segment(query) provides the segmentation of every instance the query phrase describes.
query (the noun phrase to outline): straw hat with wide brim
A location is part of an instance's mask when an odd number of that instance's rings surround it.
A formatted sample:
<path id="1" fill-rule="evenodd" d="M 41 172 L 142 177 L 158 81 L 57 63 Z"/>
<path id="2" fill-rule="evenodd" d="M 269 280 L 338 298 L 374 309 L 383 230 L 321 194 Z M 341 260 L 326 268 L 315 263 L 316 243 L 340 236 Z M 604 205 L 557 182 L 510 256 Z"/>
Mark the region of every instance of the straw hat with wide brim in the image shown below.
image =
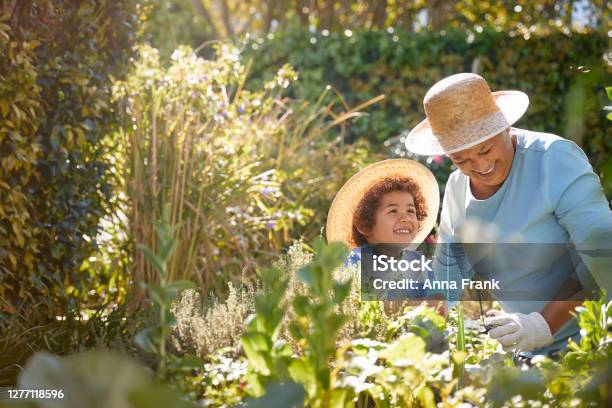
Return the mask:
<path id="1" fill-rule="evenodd" d="M 426 203 L 427 211 L 427 217 L 420 221 L 421 229 L 416 234 L 413 242 L 419 244 L 425 239 L 435 224 L 439 207 L 439 189 L 437 181 L 429 169 L 416 161 L 404 159 L 389 159 L 368 166 L 357 173 L 348 180 L 335 196 L 328 213 L 326 232 L 328 242 L 340 241 L 345 243 L 352 248 L 357 247 L 358 243 L 354 242 L 352 237 L 353 215 L 366 192 L 378 182 L 388 177 L 408 177 L 416 183 Z"/>
<path id="2" fill-rule="evenodd" d="M 449 154 L 469 148 L 495 136 L 511 126 L 525 113 L 529 104 L 529 98 L 525 93 L 512 90 L 492 92 L 483 77 L 470 73 L 461 73 L 444 78 L 429 89 L 424 99 L 424 106 L 427 118 L 417 125 L 406 137 L 405 146 L 411 152 L 423 155 L 436 155 Z"/>

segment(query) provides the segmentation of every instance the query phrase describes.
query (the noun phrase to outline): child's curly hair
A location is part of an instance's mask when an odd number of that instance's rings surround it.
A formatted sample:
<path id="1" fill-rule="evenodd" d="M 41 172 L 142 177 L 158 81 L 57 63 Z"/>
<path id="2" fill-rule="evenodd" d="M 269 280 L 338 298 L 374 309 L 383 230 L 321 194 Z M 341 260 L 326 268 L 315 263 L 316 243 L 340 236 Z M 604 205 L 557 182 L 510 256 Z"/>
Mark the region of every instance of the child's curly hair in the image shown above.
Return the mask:
<path id="1" fill-rule="evenodd" d="M 387 177 L 373 185 L 364 195 L 360 201 L 353 215 L 352 230 L 352 239 L 353 243 L 359 246 L 367 245 L 368 243 L 364 235 L 359 232 L 358 227 L 362 230 L 368 231 L 372 229 L 374 225 L 376 211 L 384 194 L 396 191 L 400 191 L 409 192 L 413 198 L 416 211 L 416 216 L 419 223 L 419 231 L 422 227 L 421 221 L 425 219 L 428 214 L 426 201 L 420 190 L 419 186 L 409 177 Z"/>

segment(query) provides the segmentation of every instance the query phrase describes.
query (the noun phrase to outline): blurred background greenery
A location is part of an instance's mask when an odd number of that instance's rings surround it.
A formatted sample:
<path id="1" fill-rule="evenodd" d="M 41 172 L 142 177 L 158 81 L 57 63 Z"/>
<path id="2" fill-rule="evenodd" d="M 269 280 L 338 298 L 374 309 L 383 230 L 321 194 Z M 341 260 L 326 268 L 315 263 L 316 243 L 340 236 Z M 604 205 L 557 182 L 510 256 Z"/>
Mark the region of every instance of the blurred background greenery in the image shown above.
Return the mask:
<path id="1" fill-rule="evenodd" d="M 612 141 L 604 107 L 607 103 L 605 87 L 612 84 L 610 46 L 610 2 L 600 1 L 371 1 L 175 0 L 71 2 L 59 0 L 8 0 L 0 4 L 0 385 L 13 383 L 19 367 L 34 350 L 42 348 L 61 354 L 101 345 L 132 349 L 132 334 L 151 316 L 143 309 L 141 283 L 154 282 L 156 275 L 135 248 L 138 243 L 156 249 L 154 227 L 163 207 L 170 205 L 178 244 L 169 265 L 171 279 L 189 279 L 199 283 L 202 298 L 227 296 L 227 281 L 239 285 L 252 281 L 256 264 L 267 264 L 294 239 L 319 236 L 333 195 L 348 177 L 368 163 L 387 157 L 410 157 L 403 148 L 402 132 L 416 125 L 424 116 L 421 100 L 429 86 L 446 75 L 464 71 L 481 73 L 495 89 L 520 89 L 530 94 L 531 107 L 517 126 L 559 134 L 580 143 L 603 182 L 608 198 L 612 197 Z M 434 171 L 443 189 L 452 166 L 444 157 L 418 158 Z"/>

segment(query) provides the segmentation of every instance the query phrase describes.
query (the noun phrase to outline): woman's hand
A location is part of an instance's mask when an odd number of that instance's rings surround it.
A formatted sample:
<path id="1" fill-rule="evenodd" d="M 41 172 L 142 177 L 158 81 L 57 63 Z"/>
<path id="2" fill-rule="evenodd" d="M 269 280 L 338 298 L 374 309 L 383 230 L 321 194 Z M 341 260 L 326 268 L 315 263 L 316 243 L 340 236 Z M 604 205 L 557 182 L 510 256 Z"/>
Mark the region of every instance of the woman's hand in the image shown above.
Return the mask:
<path id="1" fill-rule="evenodd" d="M 502 345 L 504 351 L 523 351 L 527 352 L 550 345 L 553 341 L 551 331 L 544 317 L 539 312 L 533 312 L 529 314 L 515 313 L 506 313 L 495 310 L 491 310 L 487 314 L 485 321 L 485 326 L 493 327 L 489 332 L 490 337 L 499 341 Z"/>

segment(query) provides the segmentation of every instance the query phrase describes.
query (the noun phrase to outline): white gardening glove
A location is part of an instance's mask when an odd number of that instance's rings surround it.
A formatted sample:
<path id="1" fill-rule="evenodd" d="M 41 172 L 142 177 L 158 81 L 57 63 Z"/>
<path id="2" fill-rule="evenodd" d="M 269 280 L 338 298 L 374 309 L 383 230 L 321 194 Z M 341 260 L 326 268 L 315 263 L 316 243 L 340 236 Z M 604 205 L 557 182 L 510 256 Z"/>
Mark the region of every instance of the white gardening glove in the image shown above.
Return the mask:
<path id="1" fill-rule="evenodd" d="M 485 321 L 485 326 L 494 326 L 489 332 L 490 337 L 498 340 L 501 344 L 504 351 L 522 351 L 527 352 L 547 346 L 553 343 L 553 337 L 546 321 L 542 315 L 536 311 L 529 314 L 515 313 L 508 313 L 496 311 L 490 311 Z"/>

